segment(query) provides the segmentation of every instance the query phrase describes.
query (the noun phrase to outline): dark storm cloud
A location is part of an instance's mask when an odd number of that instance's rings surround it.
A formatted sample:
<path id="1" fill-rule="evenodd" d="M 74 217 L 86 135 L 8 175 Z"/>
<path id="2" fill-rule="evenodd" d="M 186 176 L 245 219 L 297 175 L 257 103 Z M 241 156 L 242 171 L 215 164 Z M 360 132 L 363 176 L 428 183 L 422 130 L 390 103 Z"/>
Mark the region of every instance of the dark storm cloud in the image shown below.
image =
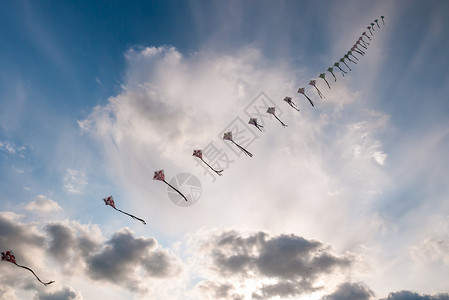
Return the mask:
<path id="1" fill-rule="evenodd" d="M 46 230 L 50 237 L 49 248 L 50 253 L 56 258 L 60 260 L 66 260 L 70 254 L 70 250 L 74 247 L 75 243 L 75 239 L 73 235 L 72 231 L 69 227 L 62 224 L 51 224 L 46 226 Z"/>
<path id="2" fill-rule="evenodd" d="M 374 292 L 368 287 L 362 283 L 351 283 L 347 282 L 340 285 L 334 293 L 325 296 L 320 299 L 325 300 L 369 300 L 374 296 Z"/>
<path id="3" fill-rule="evenodd" d="M 422 295 L 415 292 L 409 291 L 401 291 L 397 292 L 394 292 L 389 294 L 387 298 L 380 299 L 383 300 L 449 300 L 449 294 L 447 293 L 443 293 L 432 296 L 433 295 Z"/>
<path id="4" fill-rule="evenodd" d="M 134 237 L 132 232 L 127 229 L 123 229 L 112 236 L 110 240 L 105 243 L 101 250 L 87 259 L 89 276 L 94 279 L 108 281 L 126 286 L 130 286 L 134 288 L 140 288 L 141 281 L 136 274 L 142 266 L 145 271 L 147 276 L 161 278 L 175 276 L 181 271 L 180 263 L 177 258 L 166 250 L 162 249 L 157 249 L 158 245 L 156 240 L 152 238 Z"/>
<path id="5" fill-rule="evenodd" d="M 339 256 L 334 254 L 320 242 L 315 240 L 309 240 L 293 234 L 288 235 L 284 234 L 276 236 L 271 236 L 265 232 L 254 232 L 246 236 L 234 230 L 217 233 L 202 239 L 200 249 L 201 255 L 206 256 L 205 267 L 224 279 L 234 278 L 236 281 L 250 279 L 257 279 L 268 283 L 261 284 L 253 293 L 253 297 L 269 298 L 274 297 L 289 297 L 316 290 L 311 286 L 320 275 L 327 275 L 339 268 L 345 269 L 350 267 L 352 262 L 352 256 Z M 208 282 L 208 290 L 216 288 L 216 294 L 220 294 L 218 288 L 222 289 L 224 285 Z"/>
<path id="6" fill-rule="evenodd" d="M 0 244 L 2 248 L 1 252 L 2 251 L 9 250 L 13 250 L 17 254 L 23 250 L 27 247 L 42 247 L 45 242 L 45 237 L 39 234 L 32 225 L 25 224 L 18 221 L 18 216 L 11 213 L 0 212 Z"/>

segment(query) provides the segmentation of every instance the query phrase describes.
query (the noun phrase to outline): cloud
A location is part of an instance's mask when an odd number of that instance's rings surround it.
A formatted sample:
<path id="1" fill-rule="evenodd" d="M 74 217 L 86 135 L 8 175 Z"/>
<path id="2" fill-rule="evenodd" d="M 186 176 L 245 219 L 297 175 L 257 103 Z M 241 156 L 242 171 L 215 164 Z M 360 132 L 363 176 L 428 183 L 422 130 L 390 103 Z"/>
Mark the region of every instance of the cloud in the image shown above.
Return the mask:
<path id="1" fill-rule="evenodd" d="M 87 184 L 86 174 L 85 173 L 81 171 L 69 168 L 66 170 L 66 174 L 63 180 L 64 182 L 63 188 L 67 193 L 72 194 L 82 194 L 84 186 Z"/>
<path id="2" fill-rule="evenodd" d="M 348 282 L 340 285 L 334 293 L 325 296 L 320 299 L 325 300 L 366 300 L 373 299 L 375 293 L 370 289 L 363 283 L 352 283 Z"/>
<path id="3" fill-rule="evenodd" d="M 62 210 L 58 203 L 50 199 L 43 195 L 38 195 L 35 200 L 30 202 L 25 205 L 25 209 L 31 211 L 39 213 L 47 213 L 55 211 L 59 211 Z"/>
<path id="4" fill-rule="evenodd" d="M 76 292 L 72 287 L 66 286 L 60 290 L 52 292 L 39 292 L 39 293 L 35 295 L 34 300 L 82 300 L 84 299 L 80 293 L 76 293 Z"/>
<path id="5" fill-rule="evenodd" d="M 246 235 L 236 230 L 222 230 L 201 237 L 198 242 L 198 264 L 202 266 L 199 271 L 208 280 L 199 284 L 198 288 L 209 295 L 215 295 L 219 297 L 226 297 L 234 294 L 238 295 L 251 294 L 255 297 L 261 297 L 265 298 L 298 296 L 304 293 L 310 293 L 323 288 L 319 286 L 320 279 L 330 276 L 338 270 L 350 270 L 353 260 L 352 254 L 338 255 L 333 253 L 329 247 L 316 240 L 309 240 L 293 234 L 288 235 L 282 234 L 274 236 L 262 231 L 250 233 Z"/>
<path id="6" fill-rule="evenodd" d="M 433 295 L 425 295 L 419 294 L 415 292 L 409 291 L 401 291 L 399 292 L 395 292 L 391 293 L 386 297 L 388 298 L 383 298 L 380 300 L 449 300 L 449 294 L 447 293 L 443 293 L 432 296 Z"/>

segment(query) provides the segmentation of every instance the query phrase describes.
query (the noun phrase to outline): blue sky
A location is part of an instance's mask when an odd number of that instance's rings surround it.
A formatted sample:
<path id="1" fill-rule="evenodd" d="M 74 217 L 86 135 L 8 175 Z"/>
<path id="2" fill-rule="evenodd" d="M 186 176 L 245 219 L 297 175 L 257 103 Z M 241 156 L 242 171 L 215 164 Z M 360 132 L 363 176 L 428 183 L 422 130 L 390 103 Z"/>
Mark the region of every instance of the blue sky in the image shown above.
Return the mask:
<path id="1" fill-rule="evenodd" d="M 100 297 L 121 299 L 448 299 L 449 251 L 448 153 L 449 145 L 447 51 L 449 40 L 446 1 L 135 1 L 131 3 L 123 1 L 3 1 L 0 16 L 0 234 L 1 251 L 14 250 L 17 260 L 32 267 L 40 276 L 57 281 L 50 287 L 39 286 L 24 270 L 3 262 L 0 266 L 0 299 L 92 299 Z M 255 157 L 245 157 L 220 138 L 225 129 L 247 122 L 248 114 L 262 98 L 275 104 L 279 118 L 289 126 L 283 129 L 276 119 L 258 115 L 265 132 L 245 130 L 254 141 L 240 140 Z M 203 194 L 197 203 L 184 209 L 171 203 L 165 184 L 151 180 L 154 170 L 164 169 L 168 181 L 181 172 L 192 174 L 200 180 Z M 318 76 L 347 52 L 370 22 L 384 14 L 386 23 L 375 30 L 365 55 L 356 54 L 357 64 L 347 62 L 352 71 L 344 77 L 336 70 L 337 81 L 327 72 L 330 90 Z M 192 155 L 193 149 L 205 149 L 214 144 L 224 157 L 232 160 L 219 179 L 210 177 Z M 112 194 L 118 207 L 148 221 L 146 226 L 105 206 L 101 199 Z M 312 108 L 303 96 L 295 92 L 302 86 L 317 105 Z M 294 111 L 281 99 L 289 95 L 302 111 Z M 314 79 L 326 98 L 321 99 L 308 81 Z"/>

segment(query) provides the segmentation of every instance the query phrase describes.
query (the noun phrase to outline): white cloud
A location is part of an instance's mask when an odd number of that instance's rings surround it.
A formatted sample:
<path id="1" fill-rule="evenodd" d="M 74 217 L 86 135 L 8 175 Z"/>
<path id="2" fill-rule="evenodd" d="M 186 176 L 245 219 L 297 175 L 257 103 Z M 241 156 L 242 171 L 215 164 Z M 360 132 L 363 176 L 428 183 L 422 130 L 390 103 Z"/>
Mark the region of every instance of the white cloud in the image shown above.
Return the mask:
<path id="1" fill-rule="evenodd" d="M 66 192 L 70 194 L 82 194 L 84 186 L 87 185 L 87 180 L 86 175 L 84 172 L 77 170 L 69 168 L 66 170 L 66 174 L 63 180 L 65 182 L 64 183 L 63 187 Z"/>
<path id="2" fill-rule="evenodd" d="M 25 209 L 31 211 L 41 213 L 45 213 L 62 210 L 58 203 L 50 199 L 43 195 L 38 195 L 35 200 L 30 202 L 25 205 Z"/>

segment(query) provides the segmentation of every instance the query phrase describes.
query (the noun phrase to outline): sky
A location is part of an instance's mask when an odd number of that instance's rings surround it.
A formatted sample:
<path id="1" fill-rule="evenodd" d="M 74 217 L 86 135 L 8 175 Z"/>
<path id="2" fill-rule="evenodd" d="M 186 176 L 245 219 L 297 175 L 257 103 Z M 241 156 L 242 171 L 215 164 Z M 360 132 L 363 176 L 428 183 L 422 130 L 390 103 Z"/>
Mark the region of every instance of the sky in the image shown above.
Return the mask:
<path id="1" fill-rule="evenodd" d="M 13 250 L 18 264 L 31 267 L 43 281 L 55 280 L 50 286 L 42 286 L 30 272 L 3 260 L 0 265 L 0 299 L 223 299 L 342 299 L 437 300 L 449 299 L 449 159 L 449 84 L 447 52 L 449 45 L 449 2 L 445 1 L 134 1 L 16 1 L 0 1 L 0 251 Z M 370 38 L 363 55 L 356 52 L 340 67 L 348 73 L 344 75 L 334 66 L 335 79 L 327 70 L 345 54 L 365 31 Z M 147 221 L 145 225 L 105 205 L 102 199 L 113 195 L 116 207 Z M 163 182 L 152 179 L 154 171 L 164 169 L 166 180 L 187 196 L 187 202 Z M 226 131 L 232 131 L 234 140 L 254 155 L 246 157 L 232 142 L 221 139 Z M 203 160 L 218 170 L 224 169 L 220 177 L 191 153 L 197 149 L 203 150 Z M 265 112 L 270 105 L 286 127 Z M 301 111 L 296 111 L 282 100 L 288 95 Z M 263 130 L 248 124 L 249 117 L 256 117 Z M 302 86 L 314 105 L 296 91 Z M 323 100 L 309 81 L 313 79 L 324 96 Z M 372 36 L 366 28 L 378 18 Z M 331 88 L 318 75 L 323 72 Z"/>

